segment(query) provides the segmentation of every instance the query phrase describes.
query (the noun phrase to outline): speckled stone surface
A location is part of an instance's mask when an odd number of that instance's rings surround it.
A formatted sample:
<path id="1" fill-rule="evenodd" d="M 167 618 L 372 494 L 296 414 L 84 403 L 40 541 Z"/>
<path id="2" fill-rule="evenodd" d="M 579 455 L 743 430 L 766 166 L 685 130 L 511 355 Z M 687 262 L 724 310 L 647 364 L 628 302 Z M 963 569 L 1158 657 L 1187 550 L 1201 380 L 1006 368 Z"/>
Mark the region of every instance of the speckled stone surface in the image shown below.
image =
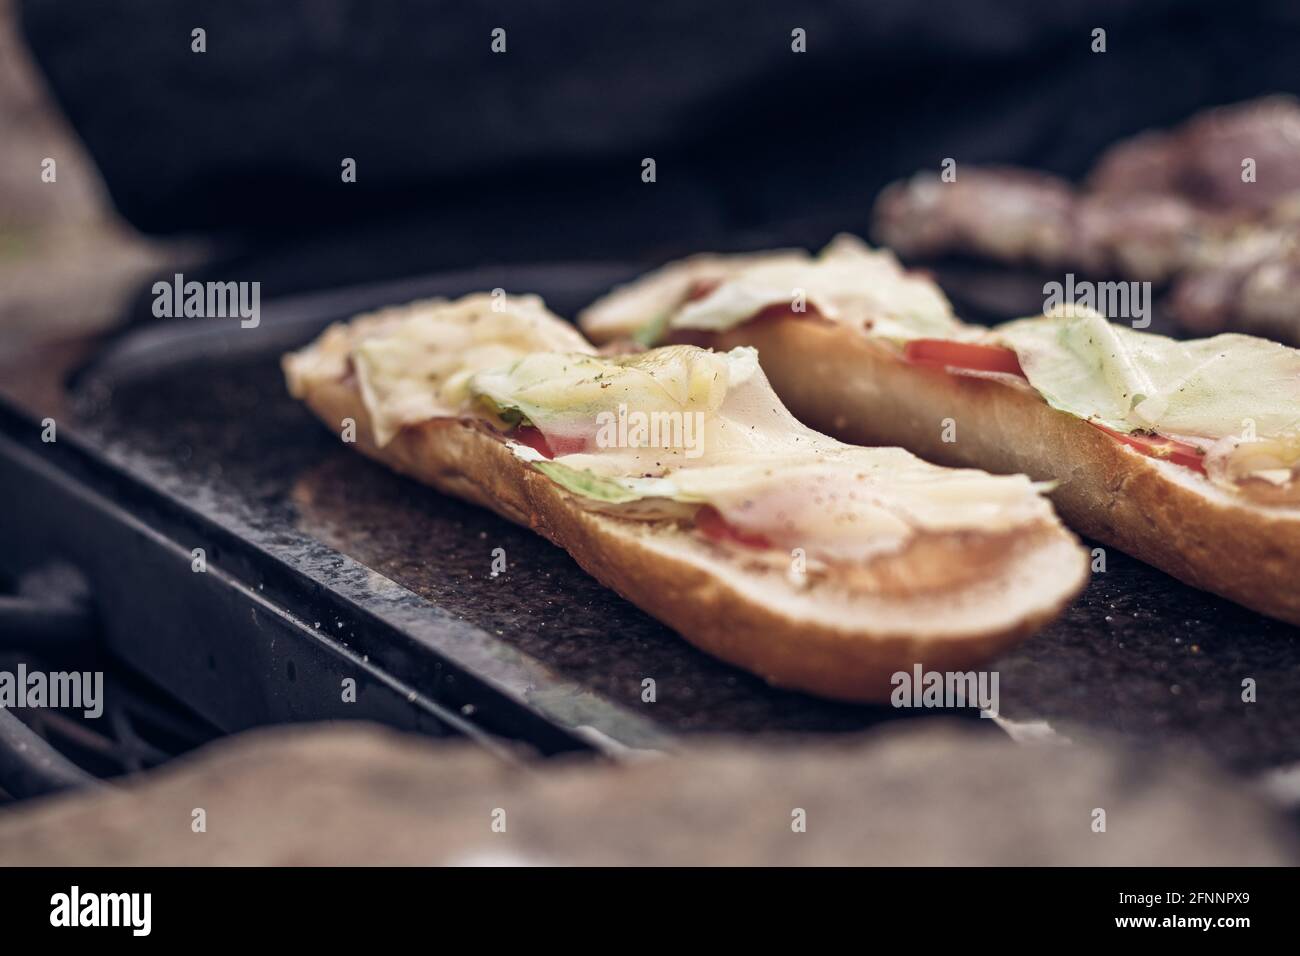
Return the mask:
<path id="1" fill-rule="evenodd" d="M 340 442 L 286 394 L 274 360 L 233 361 L 202 371 L 202 392 L 195 390 L 197 375 L 186 369 L 116 388 L 93 408 L 86 425 L 120 460 L 152 473 L 162 486 L 182 491 L 189 502 L 278 547 L 288 559 L 316 560 L 298 549 L 298 536 L 324 544 L 399 585 L 454 618 L 540 662 L 555 679 L 553 688 L 542 678 L 527 688 L 531 696 L 570 693 L 569 683 L 629 709 L 673 731 L 852 730 L 895 715 L 892 709 L 841 705 L 772 689 L 759 679 L 711 659 L 586 575 L 565 553 L 538 536 L 477 507 L 443 496 L 367 460 Z M 642 680 L 656 680 L 656 702 L 642 703 Z M 493 549 L 504 549 L 506 570 L 492 577 Z"/>
<path id="2" fill-rule="evenodd" d="M 522 528 L 387 472 L 341 443 L 286 394 L 277 361 L 283 349 L 307 341 L 325 322 L 377 304 L 497 286 L 540 290 L 560 314 L 570 314 L 621 275 L 617 266 L 433 278 L 397 288 L 359 289 L 266 308 L 258 330 L 172 324 L 128 336 L 105 350 L 74 388 L 72 407 L 56 410 L 105 459 L 414 638 L 556 722 L 633 746 L 657 747 L 681 733 L 851 731 L 887 721 L 930 721 L 936 713 L 836 704 L 770 688 L 760 680 L 707 657 L 585 575 L 563 552 Z M 993 666 L 1000 674 L 1001 727 L 1013 734 L 1061 735 L 1078 741 L 1099 732 L 1157 749 L 1173 743 L 1206 752 L 1230 767 L 1251 773 L 1300 761 L 1300 632 L 1177 582 L 1110 549 L 1105 568 L 1063 617 Z M 53 414 L 50 383 L 34 374 L 21 390 Z M 365 638 L 350 621 L 334 621 L 345 646 Z M 998 725 L 965 713 L 972 730 L 998 737 Z M 492 576 L 492 551 L 504 548 L 506 570 Z M 1242 702 L 1242 681 L 1255 680 L 1257 702 Z M 656 701 L 642 702 L 643 679 L 655 679 Z M 312 622 L 313 607 L 295 607 L 292 612 Z"/>
<path id="3" fill-rule="evenodd" d="M 670 731 L 850 730 L 900 716 L 888 709 L 834 704 L 771 689 L 758 680 L 706 657 L 582 573 L 564 553 L 532 534 L 479 509 L 439 495 L 361 458 L 339 442 L 285 394 L 274 358 L 253 357 L 144 377 L 90 403 L 89 429 L 131 467 L 147 471 L 219 519 L 284 547 L 290 559 L 302 535 L 335 550 L 542 665 L 545 673 L 623 707 Z M 1096 729 L 1154 743 L 1176 740 L 1205 749 L 1237 768 L 1256 769 L 1300 759 L 1300 645 L 1296 630 L 1181 584 L 1113 550 L 1081 599 L 1056 623 L 998 663 L 1002 716 L 1016 723 L 1046 721 L 1057 732 L 1076 737 Z M 492 550 L 504 548 L 507 571 L 492 577 Z M 1258 702 L 1240 700 L 1244 678 L 1257 681 Z M 657 701 L 641 702 L 642 679 L 656 680 Z M 530 685 L 532 695 L 546 695 L 545 681 Z"/>

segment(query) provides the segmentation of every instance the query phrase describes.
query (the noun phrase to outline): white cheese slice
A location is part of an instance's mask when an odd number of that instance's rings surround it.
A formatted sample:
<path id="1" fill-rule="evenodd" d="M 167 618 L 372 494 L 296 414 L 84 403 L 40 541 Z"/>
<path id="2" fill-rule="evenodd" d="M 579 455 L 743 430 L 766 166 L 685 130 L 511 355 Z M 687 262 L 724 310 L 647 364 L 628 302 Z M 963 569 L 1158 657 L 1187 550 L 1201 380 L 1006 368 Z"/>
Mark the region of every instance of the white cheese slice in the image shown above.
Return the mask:
<path id="1" fill-rule="evenodd" d="M 468 399 L 467 384 L 472 376 L 483 369 L 502 366 L 539 351 L 590 352 L 595 351 L 573 327 L 551 314 L 537 296 L 496 296 L 481 293 L 452 302 L 423 303 L 399 321 L 390 322 L 352 346 L 351 358 L 378 445 L 386 445 L 402 426 L 459 413 Z"/>

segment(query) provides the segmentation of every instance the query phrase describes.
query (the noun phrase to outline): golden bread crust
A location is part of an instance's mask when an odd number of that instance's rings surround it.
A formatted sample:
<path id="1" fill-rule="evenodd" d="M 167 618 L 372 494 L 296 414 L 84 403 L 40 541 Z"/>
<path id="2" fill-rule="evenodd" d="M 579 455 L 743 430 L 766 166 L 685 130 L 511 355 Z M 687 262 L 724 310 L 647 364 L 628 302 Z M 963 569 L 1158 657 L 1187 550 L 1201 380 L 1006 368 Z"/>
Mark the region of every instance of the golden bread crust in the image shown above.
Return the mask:
<path id="1" fill-rule="evenodd" d="M 975 467 L 997 473 L 1020 473 L 1060 483 L 1051 496 L 1059 514 L 1075 529 L 1151 564 L 1183 581 L 1279 619 L 1300 625 L 1300 509 L 1262 506 L 1236 498 L 1184 466 L 1153 459 L 1118 442 L 1078 418 L 1050 407 L 1032 389 L 1012 381 L 966 375 L 905 363 L 880 344 L 848 327 L 802 317 L 749 322 L 711 340 L 717 348 L 754 345 L 772 386 L 792 412 L 807 425 L 852 443 L 899 445 L 928 460 L 948 466 Z M 955 424 L 955 441 L 943 441 L 946 419 Z"/>
<path id="2" fill-rule="evenodd" d="M 350 381 L 299 375 L 294 390 L 336 434 L 347 417 L 356 422 L 356 445 L 363 453 L 419 481 L 488 508 L 539 533 L 567 551 L 590 575 L 674 629 L 699 649 L 759 675 L 776 685 L 849 701 L 887 701 L 891 690 L 890 676 L 920 663 L 926 670 L 964 671 L 987 661 L 1056 617 L 1087 581 L 1087 558 L 1077 541 L 1054 520 L 1035 525 L 1000 549 L 988 572 L 972 582 L 967 561 L 954 565 L 953 582 L 947 589 L 891 587 L 887 580 L 905 572 L 899 562 L 916 561 L 916 576 L 934 575 L 935 551 L 922 548 L 915 557 L 897 556 L 874 594 L 840 595 L 821 587 L 800 587 L 774 568 L 747 563 L 744 555 L 669 522 L 632 521 L 584 509 L 572 495 L 519 459 L 486 426 L 473 420 L 439 419 L 404 428 L 382 449 L 374 443 L 366 408 L 356 387 Z M 940 567 L 953 556 L 939 555 Z"/>

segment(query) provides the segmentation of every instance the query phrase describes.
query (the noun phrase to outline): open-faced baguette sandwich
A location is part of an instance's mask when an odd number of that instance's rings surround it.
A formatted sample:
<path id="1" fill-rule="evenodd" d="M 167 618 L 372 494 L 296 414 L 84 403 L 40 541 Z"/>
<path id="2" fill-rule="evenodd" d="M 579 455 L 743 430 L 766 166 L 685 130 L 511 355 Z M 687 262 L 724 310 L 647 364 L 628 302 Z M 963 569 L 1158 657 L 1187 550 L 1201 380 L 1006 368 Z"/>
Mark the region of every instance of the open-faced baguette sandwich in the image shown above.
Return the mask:
<path id="1" fill-rule="evenodd" d="M 358 449 L 398 471 L 534 529 L 568 551 L 586 571 L 711 654 L 756 673 L 776 684 L 846 700 L 888 700 L 895 672 L 966 670 L 1026 636 L 1060 612 L 1087 579 L 1087 555 L 1056 518 L 1040 488 L 1025 478 L 932 466 L 897 448 L 855 448 L 816 433 L 795 420 L 772 392 L 751 348 L 719 353 L 683 345 L 614 357 L 603 356 L 537 298 L 475 295 L 454 302 L 432 301 L 377 312 L 334 327 L 283 361 L 290 390 L 340 434 L 352 419 Z"/>
<path id="2" fill-rule="evenodd" d="M 597 301 L 579 319 L 586 333 L 597 343 L 635 336 L 643 343 L 692 342 L 717 348 L 755 346 L 775 391 L 801 421 L 848 441 L 900 445 L 932 461 L 1054 481 L 1053 501 L 1068 524 L 1191 583 L 1278 618 L 1300 624 L 1300 351 L 1241 334 L 1181 342 L 1110 322 L 1095 312 L 1075 305 L 989 329 L 959 322 L 941 291 L 925 276 L 905 272 L 894 258 L 845 235 L 816 257 L 799 251 L 756 257 L 700 257 L 671 264 Z"/>

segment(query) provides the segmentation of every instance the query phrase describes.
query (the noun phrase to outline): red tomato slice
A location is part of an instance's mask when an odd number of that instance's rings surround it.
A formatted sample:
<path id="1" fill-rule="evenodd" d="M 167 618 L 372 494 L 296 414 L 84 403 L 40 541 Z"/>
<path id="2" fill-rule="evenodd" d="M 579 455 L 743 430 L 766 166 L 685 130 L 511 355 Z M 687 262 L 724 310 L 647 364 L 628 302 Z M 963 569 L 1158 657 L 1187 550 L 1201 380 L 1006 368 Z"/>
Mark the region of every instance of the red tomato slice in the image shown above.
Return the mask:
<path id="1" fill-rule="evenodd" d="M 554 451 L 555 455 L 560 456 L 584 452 L 587 448 L 587 440 L 579 436 L 568 436 L 552 435 L 547 439 L 550 446 Z"/>
<path id="2" fill-rule="evenodd" d="M 548 439 L 536 426 L 524 425 L 516 428 L 511 434 L 511 439 L 534 449 L 549 459 L 559 456 L 585 451 L 586 441 L 582 437 L 554 436 Z"/>
<path id="3" fill-rule="evenodd" d="M 554 451 L 541 431 L 530 425 L 524 425 L 516 428 L 511 435 L 512 440 L 534 449 L 548 459 L 556 457 Z"/>
<path id="4" fill-rule="evenodd" d="M 1014 350 L 1000 346 L 962 342 L 940 339 L 913 339 L 904 344 L 904 356 L 908 361 L 918 364 L 1014 374 L 1024 378 L 1024 373 Z"/>
<path id="5" fill-rule="evenodd" d="M 1205 475 L 1204 457 L 1195 446 L 1169 438 L 1122 433 L 1095 422 L 1089 423 L 1121 443 L 1134 448 L 1149 456 L 1165 460 L 1188 467 Z"/>
<path id="6" fill-rule="evenodd" d="M 771 546 L 767 538 L 761 535 L 742 531 L 729 524 L 714 507 L 706 505 L 698 509 L 695 518 L 695 526 L 707 537 L 716 541 L 728 541 L 755 548 L 767 548 Z"/>

